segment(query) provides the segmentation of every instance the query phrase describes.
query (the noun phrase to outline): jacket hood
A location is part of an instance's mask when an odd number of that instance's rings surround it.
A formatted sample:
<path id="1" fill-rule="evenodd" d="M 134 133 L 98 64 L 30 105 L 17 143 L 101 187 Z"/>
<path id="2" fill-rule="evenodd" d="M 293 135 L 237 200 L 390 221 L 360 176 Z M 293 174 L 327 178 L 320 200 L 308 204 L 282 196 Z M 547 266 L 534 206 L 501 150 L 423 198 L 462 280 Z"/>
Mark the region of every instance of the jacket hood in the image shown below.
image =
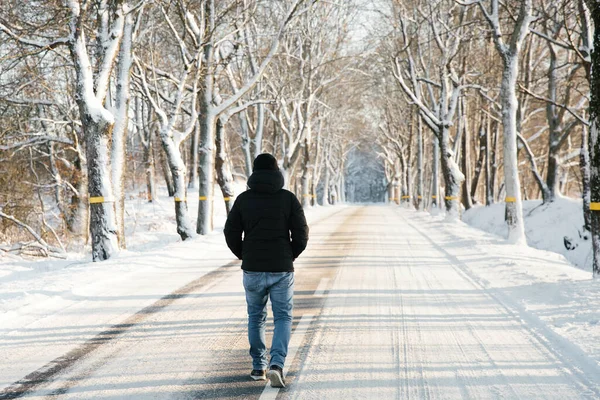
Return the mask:
<path id="1" fill-rule="evenodd" d="M 276 171 L 272 170 L 255 170 L 252 174 L 248 180 L 248 187 L 259 192 L 274 193 L 282 189 L 284 185 L 284 180 L 283 176 L 279 170 Z"/>

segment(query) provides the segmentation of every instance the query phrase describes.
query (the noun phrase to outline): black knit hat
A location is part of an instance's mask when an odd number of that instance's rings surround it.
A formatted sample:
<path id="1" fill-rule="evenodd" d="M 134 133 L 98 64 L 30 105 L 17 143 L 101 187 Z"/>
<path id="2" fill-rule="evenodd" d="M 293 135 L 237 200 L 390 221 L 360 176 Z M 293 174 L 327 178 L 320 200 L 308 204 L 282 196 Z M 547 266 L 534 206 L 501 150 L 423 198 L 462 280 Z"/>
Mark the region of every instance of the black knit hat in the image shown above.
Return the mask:
<path id="1" fill-rule="evenodd" d="M 278 166 L 277 161 L 272 155 L 267 153 L 259 154 L 254 161 L 253 166 L 253 171 L 260 170 L 272 170 L 277 171 L 279 170 Z"/>

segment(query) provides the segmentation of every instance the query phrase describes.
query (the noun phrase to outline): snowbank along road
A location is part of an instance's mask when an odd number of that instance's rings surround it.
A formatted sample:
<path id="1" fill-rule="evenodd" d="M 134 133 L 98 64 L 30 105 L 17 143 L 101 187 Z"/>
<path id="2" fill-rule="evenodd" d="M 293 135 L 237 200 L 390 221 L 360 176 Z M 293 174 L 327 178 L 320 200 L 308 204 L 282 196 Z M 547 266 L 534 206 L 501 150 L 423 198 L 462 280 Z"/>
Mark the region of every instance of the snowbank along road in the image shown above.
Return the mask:
<path id="1" fill-rule="evenodd" d="M 74 350 L 2 390 L 0 399 L 21 398 L 58 399 L 143 399 L 147 398 L 200 399 L 458 399 L 462 398 L 549 399 L 600 398 L 600 368 L 575 346 L 565 341 L 509 297 L 485 286 L 467 264 L 448 250 L 461 247 L 474 260 L 493 259 L 499 255 L 487 254 L 449 230 L 432 232 L 415 213 L 387 206 L 358 206 L 339 209 L 312 226 L 309 247 L 296 263 L 296 282 L 294 328 L 287 364 L 287 388 L 277 390 L 248 378 L 251 367 L 246 336 L 246 311 L 239 262 L 225 264 L 82 344 Z M 27 348 L 27 342 L 10 344 L 14 364 L 18 362 L 19 346 Z"/>

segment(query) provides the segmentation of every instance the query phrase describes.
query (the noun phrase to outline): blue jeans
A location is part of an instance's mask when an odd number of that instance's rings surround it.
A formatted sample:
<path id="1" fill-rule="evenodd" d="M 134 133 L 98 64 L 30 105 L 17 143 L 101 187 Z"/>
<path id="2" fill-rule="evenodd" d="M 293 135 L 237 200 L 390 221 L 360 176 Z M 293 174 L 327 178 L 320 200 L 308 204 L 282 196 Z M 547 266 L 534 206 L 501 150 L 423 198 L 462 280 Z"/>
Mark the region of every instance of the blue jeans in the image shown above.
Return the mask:
<path id="1" fill-rule="evenodd" d="M 255 272 L 243 271 L 243 282 L 245 290 L 248 314 L 248 336 L 250 347 L 250 354 L 253 360 L 253 369 L 263 370 L 267 368 L 267 352 L 265 340 L 265 327 L 267 315 L 267 298 L 271 299 L 274 322 L 274 333 L 270 352 L 271 358 L 269 365 L 276 365 L 283 368 L 287 354 L 289 342 L 291 334 L 293 302 L 294 272 Z"/>

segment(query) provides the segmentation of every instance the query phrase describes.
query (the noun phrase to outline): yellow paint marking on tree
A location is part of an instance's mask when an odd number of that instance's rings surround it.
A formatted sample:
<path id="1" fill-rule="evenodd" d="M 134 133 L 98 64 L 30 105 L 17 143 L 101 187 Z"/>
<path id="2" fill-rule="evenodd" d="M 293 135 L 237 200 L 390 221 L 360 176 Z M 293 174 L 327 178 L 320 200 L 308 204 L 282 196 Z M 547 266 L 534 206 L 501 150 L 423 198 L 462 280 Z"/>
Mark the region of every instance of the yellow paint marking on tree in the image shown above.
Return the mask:
<path id="1" fill-rule="evenodd" d="M 114 202 L 114 200 L 110 198 L 106 198 L 101 196 L 96 196 L 98 197 L 90 197 L 89 200 L 89 204 L 96 204 L 103 203 Z"/>

